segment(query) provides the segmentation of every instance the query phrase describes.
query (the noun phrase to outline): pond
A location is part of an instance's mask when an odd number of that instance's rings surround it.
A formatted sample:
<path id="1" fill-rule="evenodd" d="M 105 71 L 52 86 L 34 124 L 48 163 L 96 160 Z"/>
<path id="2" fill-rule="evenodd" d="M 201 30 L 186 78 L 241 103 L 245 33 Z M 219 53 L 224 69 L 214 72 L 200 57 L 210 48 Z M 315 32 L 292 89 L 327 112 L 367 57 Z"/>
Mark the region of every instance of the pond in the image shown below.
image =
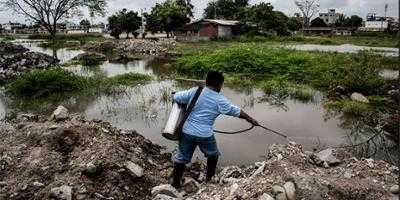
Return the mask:
<path id="1" fill-rule="evenodd" d="M 336 45 L 329 45 L 307 44 L 296 44 L 294 45 L 290 45 L 284 46 L 287 48 L 296 50 L 307 51 L 317 51 L 328 52 L 349 53 L 357 53 L 361 51 L 370 51 L 374 53 L 383 55 L 387 56 L 391 56 L 395 57 L 399 55 L 399 48 L 377 47 L 359 46 L 350 44 Z"/>
<path id="2" fill-rule="evenodd" d="M 143 59 L 122 64 L 106 62 L 96 67 L 71 66 L 67 69 L 80 75 L 90 76 L 96 73 L 102 73 L 108 76 L 134 72 L 153 75 L 157 79 L 148 84 L 126 89 L 123 93 L 109 95 L 103 94 L 95 96 L 83 94 L 65 98 L 56 102 L 44 103 L 48 112 L 59 104 L 63 104 L 72 112 L 81 113 L 89 119 L 100 119 L 106 121 L 119 128 L 136 130 L 147 138 L 154 142 L 167 147 L 167 151 L 174 150 L 176 143 L 164 139 L 160 133 L 168 116 L 171 105 L 171 92 L 193 87 L 191 83 L 165 79 L 170 72 L 163 66 L 170 61 L 155 59 Z M 350 130 L 341 128 L 341 120 L 335 117 L 326 118 L 326 110 L 322 106 L 320 94 L 316 93 L 318 100 L 311 102 L 303 102 L 292 99 L 288 99 L 283 102 L 284 106 L 278 106 L 262 100 L 265 93 L 253 88 L 239 88 L 225 85 L 221 93 L 235 104 L 241 107 L 260 122 L 270 128 L 288 135 L 290 139 L 303 145 L 306 150 L 318 149 L 330 146 L 336 146 L 363 141 L 365 137 L 349 138 Z M 277 143 L 288 143 L 285 139 L 259 128 L 255 128 L 245 134 L 231 135 L 216 134 L 217 142 L 223 155 L 220 164 L 225 165 L 235 164 L 239 165 L 252 163 L 261 159 L 270 145 Z M 215 128 L 220 130 L 231 131 L 248 128 L 249 124 L 243 120 L 222 116 L 216 120 Z M 27 107 L 23 106 L 10 108 L 13 102 L 9 102 L 5 96 L 0 94 L 0 118 L 13 109 L 20 112 L 34 112 L 43 113 L 43 110 L 35 110 L 34 106 Z M 63 49 L 55 51 L 61 60 L 67 61 L 82 51 Z M 36 43 L 24 43 L 25 46 L 33 50 L 49 54 L 54 52 L 39 47 Z"/>

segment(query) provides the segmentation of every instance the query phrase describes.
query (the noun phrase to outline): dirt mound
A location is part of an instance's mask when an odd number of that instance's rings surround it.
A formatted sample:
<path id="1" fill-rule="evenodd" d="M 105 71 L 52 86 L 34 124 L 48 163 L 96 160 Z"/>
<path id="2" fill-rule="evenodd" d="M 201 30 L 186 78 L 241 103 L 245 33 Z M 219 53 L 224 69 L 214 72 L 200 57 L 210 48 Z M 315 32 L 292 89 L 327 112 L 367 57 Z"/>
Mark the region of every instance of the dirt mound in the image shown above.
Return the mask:
<path id="1" fill-rule="evenodd" d="M 398 199 L 398 196 L 391 193 L 397 187 L 398 191 L 398 168 L 383 161 L 377 161 L 370 159 L 365 159 L 359 160 L 353 157 L 344 149 L 329 149 L 316 153 L 303 151 L 301 145 L 291 143 L 287 145 L 273 145 L 270 149 L 265 161 L 257 163 L 253 166 L 242 168 L 234 166 L 224 168 L 218 176 L 218 183 L 208 185 L 200 189 L 198 193 L 190 197 L 194 199 L 286 199 L 290 200 L 295 199 L 330 199 L 334 200 L 349 199 Z M 316 159 L 326 164 L 318 166 Z"/>
<path id="2" fill-rule="evenodd" d="M 142 136 L 133 131 L 124 131 L 111 127 L 108 123 L 97 121 L 87 121 L 78 116 L 74 116 L 64 121 L 56 122 L 42 117 L 32 116 L 21 116 L 9 123 L 2 123 L 2 130 L 8 130 L 1 133 L 0 150 L 0 193 L 0 199 L 47 199 L 51 197 L 70 199 L 128 199 L 149 199 L 151 188 L 162 183 L 166 183 L 170 170 L 170 155 L 161 153 L 162 147 L 153 144 Z"/>

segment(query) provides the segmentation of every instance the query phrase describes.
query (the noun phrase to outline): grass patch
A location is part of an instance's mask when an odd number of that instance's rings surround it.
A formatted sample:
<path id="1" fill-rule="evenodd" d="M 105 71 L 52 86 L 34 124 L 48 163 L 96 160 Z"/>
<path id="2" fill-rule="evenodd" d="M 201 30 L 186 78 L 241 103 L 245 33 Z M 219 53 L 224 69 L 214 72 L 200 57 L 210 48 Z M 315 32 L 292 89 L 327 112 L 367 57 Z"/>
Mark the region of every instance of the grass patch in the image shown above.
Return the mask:
<path id="1" fill-rule="evenodd" d="M 253 44 L 237 44 L 230 47 L 192 55 L 185 55 L 177 59 L 174 66 L 178 73 L 200 77 L 204 77 L 207 72 L 211 70 L 219 70 L 229 75 L 261 77 L 268 80 L 278 77 L 284 77 L 285 81 L 308 85 L 321 90 L 327 90 L 332 87 L 340 85 L 346 87 L 349 92 L 360 92 L 364 94 L 378 94 L 385 86 L 385 81 L 379 74 L 380 69 L 393 64 L 395 58 L 390 58 L 369 54 L 364 52 L 360 54 L 350 54 L 311 52 L 298 51 L 279 48 L 272 48 L 267 45 Z"/>
<path id="2" fill-rule="evenodd" d="M 274 97 L 274 99 L 278 99 L 282 101 L 288 98 L 290 99 L 294 99 L 298 100 L 302 102 L 313 102 L 316 91 L 312 88 L 306 85 L 300 84 L 296 84 L 288 81 L 283 77 L 279 77 L 281 78 L 275 78 L 271 80 L 261 82 L 260 85 L 261 88 L 266 94 Z"/>
<path id="3" fill-rule="evenodd" d="M 365 117 L 371 115 L 374 111 L 373 107 L 368 104 L 354 101 L 347 99 L 343 100 L 335 101 L 329 101 L 325 102 L 325 108 L 327 108 L 329 112 L 341 113 L 345 115 L 347 117 L 355 117 L 353 118 L 359 117 L 357 118 Z"/>
<path id="4" fill-rule="evenodd" d="M 151 79 L 150 75 L 146 75 L 131 73 L 110 78 L 102 75 L 97 75 L 90 77 L 84 77 L 76 75 L 61 68 L 57 67 L 47 70 L 34 70 L 24 74 L 6 85 L 6 91 L 14 95 L 25 97 L 43 97 L 48 96 L 51 94 L 59 94 L 71 92 L 81 91 L 87 92 L 87 94 L 101 92 L 112 92 L 115 87 L 122 86 L 132 86 L 150 81 Z"/>

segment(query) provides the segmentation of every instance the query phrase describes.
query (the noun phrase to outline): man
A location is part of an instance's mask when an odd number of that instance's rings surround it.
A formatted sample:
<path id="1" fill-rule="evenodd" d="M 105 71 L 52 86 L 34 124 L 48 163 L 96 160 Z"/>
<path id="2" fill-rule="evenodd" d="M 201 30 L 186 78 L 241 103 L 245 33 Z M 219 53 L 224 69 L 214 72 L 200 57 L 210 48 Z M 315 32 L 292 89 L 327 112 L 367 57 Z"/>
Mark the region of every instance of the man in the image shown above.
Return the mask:
<path id="1" fill-rule="evenodd" d="M 191 160 L 196 147 L 198 146 L 202 152 L 207 158 L 207 163 L 206 182 L 211 180 L 215 173 L 219 155 L 220 155 L 213 133 L 213 126 L 216 118 L 221 114 L 237 117 L 245 119 L 250 123 L 256 126 L 260 124 L 238 107 L 232 104 L 224 97 L 220 93 L 224 80 L 223 74 L 216 71 L 211 71 L 207 74 L 206 85 L 204 88 L 183 127 L 178 149 L 177 153 L 174 155 L 173 160 L 174 164 L 172 185 L 176 188 L 180 188 L 181 184 L 181 180 L 185 169 L 185 164 L 189 163 Z M 174 101 L 181 104 L 189 104 L 196 92 L 197 87 L 189 90 L 179 92 L 174 95 Z"/>

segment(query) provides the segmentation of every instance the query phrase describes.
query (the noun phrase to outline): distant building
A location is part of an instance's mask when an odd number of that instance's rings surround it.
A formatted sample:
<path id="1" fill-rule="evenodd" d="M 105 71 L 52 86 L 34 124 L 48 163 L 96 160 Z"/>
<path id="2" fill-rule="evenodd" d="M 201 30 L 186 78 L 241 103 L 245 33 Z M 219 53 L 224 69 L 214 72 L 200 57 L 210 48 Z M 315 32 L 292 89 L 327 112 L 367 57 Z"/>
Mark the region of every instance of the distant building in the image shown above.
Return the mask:
<path id="1" fill-rule="evenodd" d="M 88 29 L 88 33 L 102 33 L 106 32 L 106 28 L 104 24 L 103 23 L 99 23 L 101 24 L 93 25 Z"/>
<path id="2" fill-rule="evenodd" d="M 182 34 L 178 34 L 177 37 L 178 40 L 195 40 L 204 39 L 206 40 L 216 38 L 229 38 L 233 36 L 233 28 L 239 24 L 239 21 L 230 20 L 208 19 L 201 19 L 186 25 L 184 32 Z"/>
<path id="3" fill-rule="evenodd" d="M 365 22 L 363 22 L 364 26 L 359 28 L 359 31 L 372 32 L 383 32 L 387 31 L 392 28 L 395 29 L 398 27 L 398 22 L 395 18 L 391 17 L 384 17 L 378 16 L 374 13 L 368 13 L 367 17 Z"/>
<path id="4" fill-rule="evenodd" d="M 302 32 L 307 35 L 338 35 L 347 36 L 352 35 L 355 31 L 355 29 L 353 28 L 341 27 L 308 27 L 310 28 L 306 28 L 302 29 Z"/>
<path id="5" fill-rule="evenodd" d="M 16 29 L 20 29 L 23 28 L 23 24 L 20 23 L 16 23 L 10 22 L 8 23 L 7 23 L 2 26 L 6 33 L 7 32 L 11 33 L 15 32 Z"/>
<path id="6" fill-rule="evenodd" d="M 328 25 L 335 24 L 339 19 L 342 14 L 340 13 L 336 13 L 336 10 L 334 9 L 330 9 L 329 8 L 328 13 L 321 13 L 319 14 L 319 18 L 320 18 Z"/>

